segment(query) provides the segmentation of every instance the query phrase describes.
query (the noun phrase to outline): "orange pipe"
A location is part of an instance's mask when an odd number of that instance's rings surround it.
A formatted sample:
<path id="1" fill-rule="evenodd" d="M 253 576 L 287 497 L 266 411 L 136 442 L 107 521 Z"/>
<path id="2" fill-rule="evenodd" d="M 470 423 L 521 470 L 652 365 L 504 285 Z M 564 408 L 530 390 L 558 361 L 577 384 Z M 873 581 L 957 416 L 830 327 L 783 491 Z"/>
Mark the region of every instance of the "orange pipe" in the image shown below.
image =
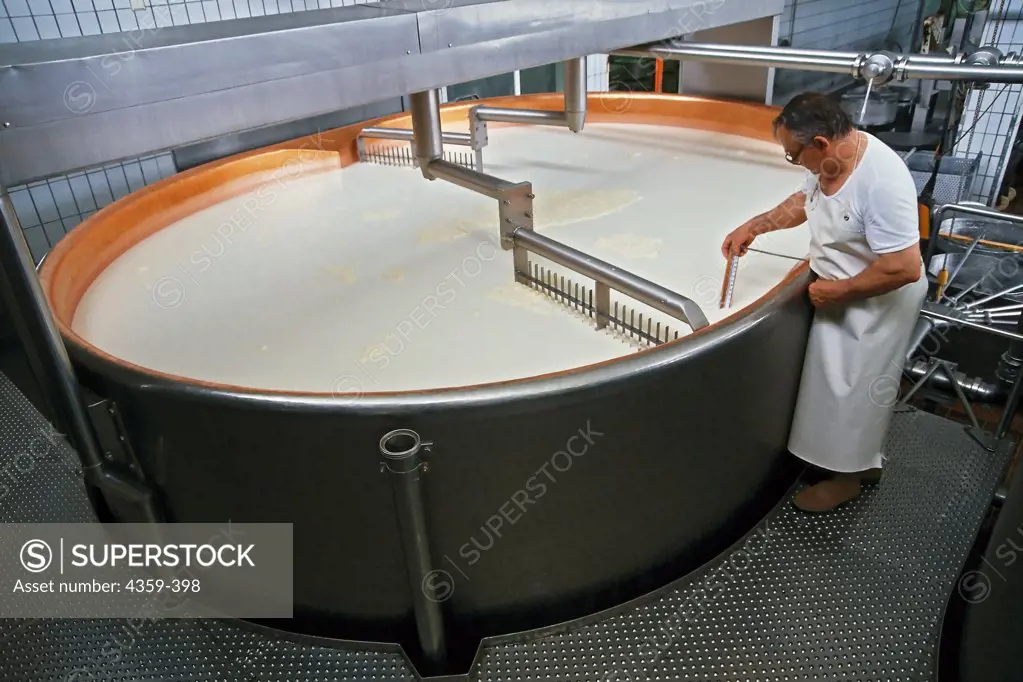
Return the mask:
<path id="1" fill-rule="evenodd" d="M 663 92 L 663 85 L 664 63 L 662 59 L 656 59 L 655 63 L 654 86 L 654 92 L 659 93 Z"/>

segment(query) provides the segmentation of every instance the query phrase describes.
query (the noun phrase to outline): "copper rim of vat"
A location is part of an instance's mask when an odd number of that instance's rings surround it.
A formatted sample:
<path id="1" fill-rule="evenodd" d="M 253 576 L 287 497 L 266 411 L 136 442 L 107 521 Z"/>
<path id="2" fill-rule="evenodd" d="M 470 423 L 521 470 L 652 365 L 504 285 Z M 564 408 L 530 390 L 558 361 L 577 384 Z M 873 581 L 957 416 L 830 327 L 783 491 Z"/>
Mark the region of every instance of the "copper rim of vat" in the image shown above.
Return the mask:
<path id="1" fill-rule="evenodd" d="M 150 235 L 201 209 L 251 190 L 282 171 L 302 175 L 334 170 L 360 162 L 356 142 L 360 129 L 370 126 L 411 128 L 410 113 L 395 114 L 224 158 L 173 175 L 117 200 L 78 225 L 51 250 L 40 267 L 40 279 L 57 324 L 73 358 L 93 368 L 114 369 L 125 379 L 155 389 L 186 390 L 225 399 L 284 403 L 326 408 L 381 409 L 389 406 L 479 404 L 521 396 L 534 396 L 607 382 L 680 362 L 753 326 L 806 286 L 807 263 L 796 264 L 779 283 L 751 304 L 710 325 L 671 342 L 612 359 L 542 375 L 476 385 L 387 392 L 301 392 L 222 384 L 168 373 L 131 363 L 97 348 L 72 329 L 71 323 L 81 299 L 100 273 L 126 251 Z M 773 142 L 773 120 L 780 109 L 771 106 L 688 96 L 625 92 L 589 93 L 587 122 L 674 126 L 736 135 Z M 442 123 L 464 122 L 470 108 L 481 105 L 558 111 L 564 107 L 563 95 L 557 93 L 496 98 L 442 106 Z M 488 124 L 494 128 L 522 124 Z"/>

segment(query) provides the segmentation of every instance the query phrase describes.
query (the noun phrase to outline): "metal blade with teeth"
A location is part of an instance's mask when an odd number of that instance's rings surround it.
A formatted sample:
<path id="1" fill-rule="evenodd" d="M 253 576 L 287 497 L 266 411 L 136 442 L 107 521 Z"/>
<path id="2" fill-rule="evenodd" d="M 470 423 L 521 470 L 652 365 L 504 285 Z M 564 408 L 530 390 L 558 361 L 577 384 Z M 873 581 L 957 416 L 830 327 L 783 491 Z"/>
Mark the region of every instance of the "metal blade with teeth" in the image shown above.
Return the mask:
<path id="1" fill-rule="evenodd" d="M 655 325 L 652 318 L 616 300 L 603 321 L 604 314 L 599 314 L 595 304 L 595 292 L 593 288 L 564 277 L 548 268 L 529 261 L 526 270 L 525 277 L 528 286 L 566 308 L 570 312 L 582 314 L 593 322 L 596 330 L 609 334 L 625 343 L 634 344 L 639 343 L 651 346 L 663 344 L 678 338 L 678 330 L 673 335 L 669 326 L 663 326 L 659 320 Z"/>
<path id="2" fill-rule="evenodd" d="M 359 158 L 361 162 L 392 166 L 414 168 L 418 167 L 418 162 L 410 147 L 381 144 L 373 144 L 360 140 L 358 147 Z M 476 165 L 474 156 L 459 152 L 445 151 L 443 157 L 448 162 L 474 170 Z"/>

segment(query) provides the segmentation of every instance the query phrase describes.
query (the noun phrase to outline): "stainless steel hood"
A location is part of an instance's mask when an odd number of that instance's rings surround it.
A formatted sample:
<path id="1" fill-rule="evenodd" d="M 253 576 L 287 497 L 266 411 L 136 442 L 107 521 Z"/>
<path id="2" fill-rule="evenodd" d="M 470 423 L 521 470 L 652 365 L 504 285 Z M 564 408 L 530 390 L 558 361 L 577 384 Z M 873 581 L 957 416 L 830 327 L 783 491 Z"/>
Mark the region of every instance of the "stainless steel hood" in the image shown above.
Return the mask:
<path id="1" fill-rule="evenodd" d="M 411 93 L 591 54 L 600 54 L 710 28 L 780 14 L 784 0 L 424 0 L 387 0 L 374 4 L 165 28 L 153 27 L 126 33 L 0 45 L 0 166 L 0 185 L 7 186 L 274 124 L 325 114 Z"/>

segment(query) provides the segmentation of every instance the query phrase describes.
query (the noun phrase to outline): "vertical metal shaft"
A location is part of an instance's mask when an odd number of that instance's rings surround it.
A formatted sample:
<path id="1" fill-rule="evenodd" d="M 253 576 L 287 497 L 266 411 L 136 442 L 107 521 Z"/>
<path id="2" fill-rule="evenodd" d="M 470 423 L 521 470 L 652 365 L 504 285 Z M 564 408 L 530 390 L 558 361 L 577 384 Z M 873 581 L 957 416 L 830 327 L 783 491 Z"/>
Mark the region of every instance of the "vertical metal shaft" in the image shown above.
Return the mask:
<path id="1" fill-rule="evenodd" d="M 431 162 L 442 158 L 443 150 L 439 104 L 439 95 L 436 89 L 410 94 L 412 126 L 417 159 L 424 177 L 431 180 L 435 178 L 428 168 Z"/>
<path id="2" fill-rule="evenodd" d="M 88 480 L 98 471 L 102 462 L 101 451 L 69 357 L 38 278 L 30 251 L 6 191 L 0 188 L 0 270 L 4 281 L 0 282 L 0 289 L 35 376 L 57 429 L 66 435 L 80 457 Z"/>
<path id="3" fill-rule="evenodd" d="M 419 452 L 431 450 L 432 443 L 422 441 L 416 432 L 404 428 L 389 432 L 381 438 L 379 446 L 384 459 L 383 469 L 390 474 L 408 572 L 419 641 L 425 656 L 433 663 L 441 663 L 447 655 L 440 602 L 447 597 L 433 594 L 430 582 L 433 572 L 422 492 L 422 476 L 425 470 L 425 463 Z"/>
<path id="4" fill-rule="evenodd" d="M 994 375 L 1002 382 L 1012 385 L 1014 391 L 1023 367 L 1023 342 L 1014 339 L 1001 356 Z M 1016 322 L 1015 331 L 1023 334 L 1023 315 Z M 1005 407 L 1006 411 L 1010 412 L 1009 397 Z M 1014 412 L 1016 408 L 1012 406 L 1011 411 Z"/>
<path id="5" fill-rule="evenodd" d="M 585 123 L 587 107 L 587 69 L 585 57 L 580 57 L 564 62 L 564 95 L 565 103 L 564 108 L 566 120 L 569 129 L 574 132 L 582 131 Z"/>
<path id="6" fill-rule="evenodd" d="M 594 286 L 595 294 L 595 300 L 594 313 L 597 329 L 602 329 L 607 327 L 610 317 L 610 288 L 607 284 L 597 281 Z"/>

